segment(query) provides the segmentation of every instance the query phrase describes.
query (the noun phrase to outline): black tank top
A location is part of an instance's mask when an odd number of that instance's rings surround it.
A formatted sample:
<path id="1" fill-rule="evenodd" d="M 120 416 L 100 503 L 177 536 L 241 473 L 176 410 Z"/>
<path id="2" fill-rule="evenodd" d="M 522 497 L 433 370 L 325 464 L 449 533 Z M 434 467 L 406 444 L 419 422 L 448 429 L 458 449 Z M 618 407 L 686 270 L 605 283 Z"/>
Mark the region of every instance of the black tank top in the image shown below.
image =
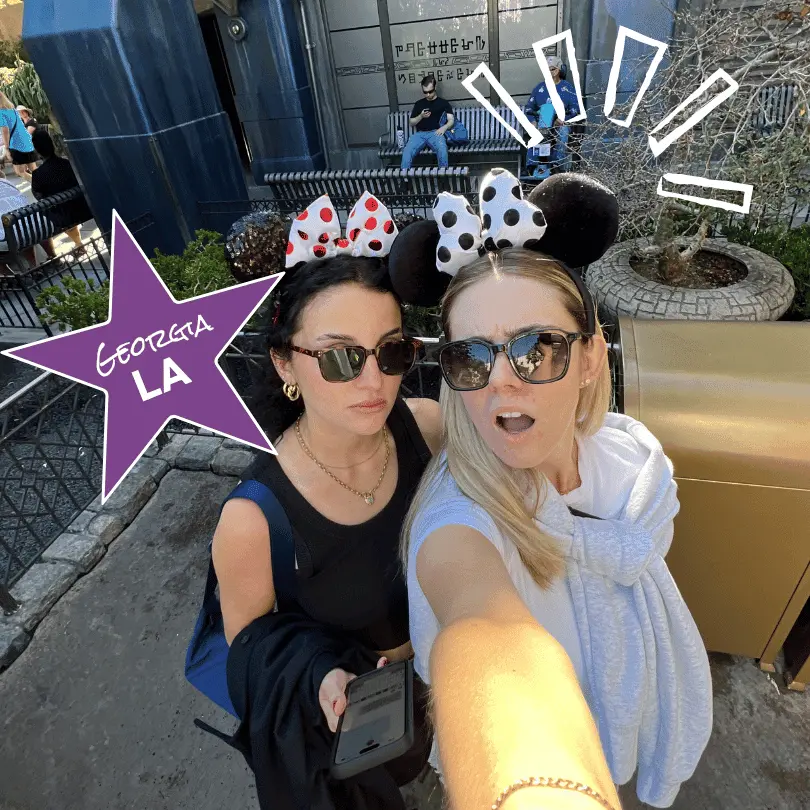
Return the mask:
<path id="1" fill-rule="evenodd" d="M 430 452 L 407 404 L 398 397 L 387 423 L 396 443 L 398 467 L 398 482 L 390 501 L 380 512 L 365 523 L 349 526 L 333 522 L 314 509 L 288 478 L 274 456 L 264 454 L 243 476 L 244 480 L 256 479 L 272 490 L 285 510 L 292 528 L 297 562 L 298 593 L 297 604 L 300 610 L 312 619 L 345 632 L 361 643 L 375 650 L 394 649 L 409 641 L 409 622 L 407 588 L 399 562 L 398 551 L 402 524 L 419 481 L 430 458 Z"/>

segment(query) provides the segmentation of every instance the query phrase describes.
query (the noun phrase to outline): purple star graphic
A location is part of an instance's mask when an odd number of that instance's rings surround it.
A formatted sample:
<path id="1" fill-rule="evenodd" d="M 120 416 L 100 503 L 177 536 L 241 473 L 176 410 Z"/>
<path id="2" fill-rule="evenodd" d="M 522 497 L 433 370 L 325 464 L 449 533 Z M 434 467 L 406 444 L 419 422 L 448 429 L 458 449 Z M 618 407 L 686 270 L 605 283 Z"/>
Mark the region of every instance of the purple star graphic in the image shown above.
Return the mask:
<path id="1" fill-rule="evenodd" d="M 276 451 L 216 361 L 284 274 L 280 273 L 177 303 L 117 213 L 113 210 L 110 305 L 108 321 L 1 353 L 106 392 L 102 503 L 108 499 L 170 419 L 180 419 L 276 455 Z"/>

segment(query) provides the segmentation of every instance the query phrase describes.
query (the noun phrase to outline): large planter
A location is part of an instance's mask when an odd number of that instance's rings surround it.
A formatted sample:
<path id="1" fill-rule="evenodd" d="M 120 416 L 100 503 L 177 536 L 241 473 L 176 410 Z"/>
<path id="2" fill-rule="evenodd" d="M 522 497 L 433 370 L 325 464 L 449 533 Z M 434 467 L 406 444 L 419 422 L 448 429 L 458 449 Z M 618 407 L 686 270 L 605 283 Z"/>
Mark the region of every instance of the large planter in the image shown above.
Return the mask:
<path id="1" fill-rule="evenodd" d="M 744 280 L 726 287 L 711 289 L 690 289 L 671 286 L 646 279 L 634 271 L 629 263 L 635 246 L 648 244 L 648 240 L 632 240 L 614 245 L 603 258 L 589 267 L 586 278 L 587 285 L 598 302 L 600 312 L 610 316 L 627 315 L 637 318 L 764 321 L 777 320 L 789 309 L 795 294 L 794 280 L 787 269 L 772 257 L 757 250 L 721 239 L 707 239 L 702 249 L 726 255 L 744 264 L 748 272 Z"/>

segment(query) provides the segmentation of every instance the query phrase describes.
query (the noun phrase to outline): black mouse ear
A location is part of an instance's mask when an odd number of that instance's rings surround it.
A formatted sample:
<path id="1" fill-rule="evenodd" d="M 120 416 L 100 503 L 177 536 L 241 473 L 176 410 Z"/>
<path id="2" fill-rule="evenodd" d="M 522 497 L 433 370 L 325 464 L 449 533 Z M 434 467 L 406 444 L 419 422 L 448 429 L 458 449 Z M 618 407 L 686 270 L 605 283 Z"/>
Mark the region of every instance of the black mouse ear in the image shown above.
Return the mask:
<path id="1" fill-rule="evenodd" d="M 254 212 L 237 220 L 228 232 L 225 242 L 225 254 L 231 272 L 235 279 L 241 283 L 285 271 L 286 255 L 292 219 L 275 213 L 267 212 Z"/>
<path id="2" fill-rule="evenodd" d="M 564 263 L 571 268 L 585 267 L 599 259 L 615 241 L 619 226 L 619 207 L 615 194 L 603 184 L 586 175 L 574 173 L 560 173 L 552 176 L 535 187 L 528 197 L 529 202 L 541 209 L 547 222 L 547 229 L 536 249 Z"/>
<path id="3" fill-rule="evenodd" d="M 392 287 L 402 301 L 409 304 L 426 307 L 432 307 L 439 304 L 451 280 L 451 276 L 438 270 L 436 264 L 436 253 L 440 237 L 437 222 L 430 220 L 422 220 L 411 223 L 399 233 L 388 256 L 388 266 Z"/>

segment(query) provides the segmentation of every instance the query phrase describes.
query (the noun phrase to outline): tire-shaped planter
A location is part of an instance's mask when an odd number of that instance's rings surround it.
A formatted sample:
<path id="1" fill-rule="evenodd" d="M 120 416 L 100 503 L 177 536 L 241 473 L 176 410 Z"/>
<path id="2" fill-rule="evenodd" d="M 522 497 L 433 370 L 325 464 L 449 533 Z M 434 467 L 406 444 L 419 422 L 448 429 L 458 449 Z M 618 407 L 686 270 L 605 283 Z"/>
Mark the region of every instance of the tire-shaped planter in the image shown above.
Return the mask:
<path id="1" fill-rule="evenodd" d="M 632 240 L 614 245 L 600 260 L 589 267 L 586 276 L 586 283 L 597 301 L 601 312 L 611 316 L 626 315 L 638 318 L 706 320 L 776 321 L 789 309 L 795 294 L 794 280 L 788 270 L 774 258 L 757 250 L 721 239 L 707 239 L 701 250 L 724 254 L 746 265 L 748 275 L 739 282 L 725 287 L 710 289 L 690 289 L 671 286 L 646 279 L 632 269 L 629 261 L 635 246 L 649 244 L 648 240 Z"/>

